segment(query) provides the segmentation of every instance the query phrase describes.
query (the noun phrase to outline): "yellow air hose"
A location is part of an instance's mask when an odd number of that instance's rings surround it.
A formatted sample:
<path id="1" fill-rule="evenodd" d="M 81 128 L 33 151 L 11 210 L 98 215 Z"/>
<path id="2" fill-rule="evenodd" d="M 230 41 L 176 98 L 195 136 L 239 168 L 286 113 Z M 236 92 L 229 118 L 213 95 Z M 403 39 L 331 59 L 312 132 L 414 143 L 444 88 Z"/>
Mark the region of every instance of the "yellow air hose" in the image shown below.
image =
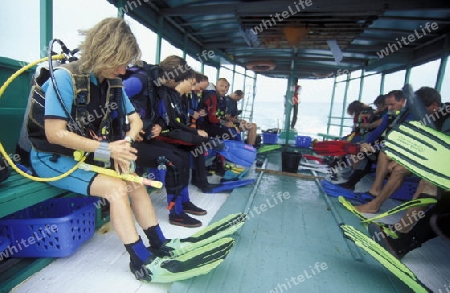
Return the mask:
<path id="1" fill-rule="evenodd" d="M 11 159 L 5 150 L 2 144 L 0 142 L 0 152 L 3 156 L 6 161 L 16 172 L 25 177 L 34 181 L 45 182 L 56 181 L 65 177 L 66 177 L 72 173 L 78 168 L 78 164 L 83 162 L 87 157 L 82 158 L 79 163 L 65 173 L 55 177 L 45 178 L 38 177 L 32 176 L 18 168 L 15 164 Z M 29 64 L 23 67 L 10 76 L 5 82 L 0 89 L 0 99 L 4 93 L 6 89 L 17 77 L 30 68 L 48 60 L 48 56 L 44 58 L 40 59 Z M 65 54 L 60 54 L 52 56 L 52 60 L 61 60 L 66 58 Z"/>
<path id="2" fill-rule="evenodd" d="M 48 56 L 44 58 L 40 59 L 29 64 L 23 67 L 17 71 L 7 79 L 0 89 L 0 99 L 6 89 L 12 82 L 12 81 L 24 72 L 34 66 L 40 63 L 44 62 L 48 60 Z M 63 54 L 58 54 L 60 55 L 56 55 L 52 56 L 52 60 L 61 60 L 66 58 L 67 57 Z"/>
<path id="3" fill-rule="evenodd" d="M 88 154 L 85 154 L 80 151 L 74 151 L 74 159 L 79 162 L 68 171 L 56 177 L 42 178 L 33 176 L 21 170 L 11 159 L 0 142 L 0 153 L 11 167 L 19 174 L 34 181 L 45 182 L 57 181 L 68 176 L 79 168 L 85 170 L 94 172 L 112 177 L 119 178 L 123 180 L 151 186 L 158 188 L 160 188 L 164 185 L 159 181 L 154 181 L 141 177 L 130 174 L 118 174 L 113 170 L 107 169 L 92 165 L 86 164 L 84 162 Z M 6 89 L 18 76 L 30 68 L 40 63 L 48 60 L 48 56 L 28 64 L 17 71 L 7 79 L 0 89 L 0 99 Z M 51 60 L 61 60 L 66 58 L 65 54 L 53 55 Z"/>

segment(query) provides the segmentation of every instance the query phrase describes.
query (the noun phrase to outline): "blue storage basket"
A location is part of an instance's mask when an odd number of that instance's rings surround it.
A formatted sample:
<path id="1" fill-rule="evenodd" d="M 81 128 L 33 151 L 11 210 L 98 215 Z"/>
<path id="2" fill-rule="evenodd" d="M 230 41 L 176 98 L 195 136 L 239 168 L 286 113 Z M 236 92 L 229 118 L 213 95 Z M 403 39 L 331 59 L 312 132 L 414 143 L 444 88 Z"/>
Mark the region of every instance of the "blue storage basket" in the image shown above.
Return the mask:
<path id="1" fill-rule="evenodd" d="M 415 193 L 419 183 L 420 179 L 416 177 L 406 177 L 403 182 L 401 186 L 390 196 L 390 198 L 399 200 L 404 201 L 408 201 L 412 200 L 414 193 Z M 387 179 L 386 181 L 383 183 L 386 183 Z"/>
<path id="2" fill-rule="evenodd" d="M 0 237 L 5 237 L 9 240 L 10 244 L 5 250 L 9 257 L 63 257 L 71 255 L 80 245 L 93 236 L 95 229 L 96 208 L 94 204 L 100 199 L 92 197 L 84 197 L 82 198 L 68 198 L 50 199 L 19 211 L 0 219 Z"/>
<path id="3" fill-rule="evenodd" d="M 297 136 L 296 139 L 296 146 L 302 148 L 309 148 L 311 144 L 312 138 L 308 136 Z"/>
<path id="4" fill-rule="evenodd" d="M 10 244 L 9 239 L 8 239 L 5 237 L 0 236 L 0 253 L 4 251 L 9 245 Z"/>
<path id="5" fill-rule="evenodd" d="M 263 143 L 264 144 L 277 144 L 278 138 L 278 134 L 266 133 L 262 133 Z"/>

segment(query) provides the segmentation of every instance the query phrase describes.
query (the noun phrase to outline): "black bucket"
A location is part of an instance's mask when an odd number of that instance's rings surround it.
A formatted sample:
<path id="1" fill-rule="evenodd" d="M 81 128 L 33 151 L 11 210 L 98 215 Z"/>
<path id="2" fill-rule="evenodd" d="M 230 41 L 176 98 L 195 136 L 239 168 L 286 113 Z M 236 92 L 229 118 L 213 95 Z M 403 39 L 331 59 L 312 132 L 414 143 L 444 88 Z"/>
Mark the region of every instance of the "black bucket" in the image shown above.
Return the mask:
<path id="1" fill-rule="evenodd" d="M 302 154 L 298 152 L 283 151 L 282 154 L 282 170 L 283 172 L 296 173 L 298 172 L 298 168 L 300 160 L 302 156 Z"/>

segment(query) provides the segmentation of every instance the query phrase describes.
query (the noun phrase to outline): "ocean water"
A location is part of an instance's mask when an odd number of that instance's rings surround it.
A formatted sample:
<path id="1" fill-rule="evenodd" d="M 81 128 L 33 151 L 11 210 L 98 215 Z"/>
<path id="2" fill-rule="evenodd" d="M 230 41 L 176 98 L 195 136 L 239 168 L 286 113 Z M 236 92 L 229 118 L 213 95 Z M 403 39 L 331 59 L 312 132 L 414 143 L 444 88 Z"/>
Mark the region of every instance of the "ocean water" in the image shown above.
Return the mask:
<path id="1" fill-rule="evenodd" d="M 299 106 L 298 117 L 297 122 L 295 127 L 299 135 L 305 135 L 315 137 L 317 137 L 317 133 L 326 133 L 330 106 L 328 102 L 302 102 Z M 283 102 L 266 101 L 255 101 L 254 106 L 254 110 L 253 121 L 258 125 L 259 131 L 274 128 L 283 128 L 285 119 L 284 112 L 285 111 Z M 342 115 L 342 104 L 334 104 L 332 116 L 339 117 Z M 330 129 L 330 134 L 339 134 L 339 128 L 332 126 Z M 339 124 L 341 120 L 336 120 L 333 122 Z M 291 120 L 292 118 L 292 111 L 291 113 Z"/>

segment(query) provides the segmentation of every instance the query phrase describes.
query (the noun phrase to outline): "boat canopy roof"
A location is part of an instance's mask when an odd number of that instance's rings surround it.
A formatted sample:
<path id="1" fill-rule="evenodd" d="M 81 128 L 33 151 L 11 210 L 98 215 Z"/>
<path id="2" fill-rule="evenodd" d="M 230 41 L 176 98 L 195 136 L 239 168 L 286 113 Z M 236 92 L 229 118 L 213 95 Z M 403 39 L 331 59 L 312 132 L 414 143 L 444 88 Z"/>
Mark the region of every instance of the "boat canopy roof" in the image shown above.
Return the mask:
<path id="1" fill-rule="evenodd" d="M 122 12 L 127 14 L 155 32 L 159 32 L 161 36 L 175 46 L 186 50 L 188 54 L 197 59 L 203 52 L 214 52 L 213 58 L 204 53 L 202 61 L 206 64 L 218 67 L 221 64 L 236 64 L 270 77 L 286 77 L 292 74 L 300 78 L 322 78 L 362 69 L 376 73 L 383 72 L 388 73 L 414 66 L 448 55 L 450 51 L 450 2 L 439 0 L 373 0 L 369 1 L 353 0 L 283 0 L 235 1 L 159 0 L 155 1 L 133 0 L 108 0 Z"/>

